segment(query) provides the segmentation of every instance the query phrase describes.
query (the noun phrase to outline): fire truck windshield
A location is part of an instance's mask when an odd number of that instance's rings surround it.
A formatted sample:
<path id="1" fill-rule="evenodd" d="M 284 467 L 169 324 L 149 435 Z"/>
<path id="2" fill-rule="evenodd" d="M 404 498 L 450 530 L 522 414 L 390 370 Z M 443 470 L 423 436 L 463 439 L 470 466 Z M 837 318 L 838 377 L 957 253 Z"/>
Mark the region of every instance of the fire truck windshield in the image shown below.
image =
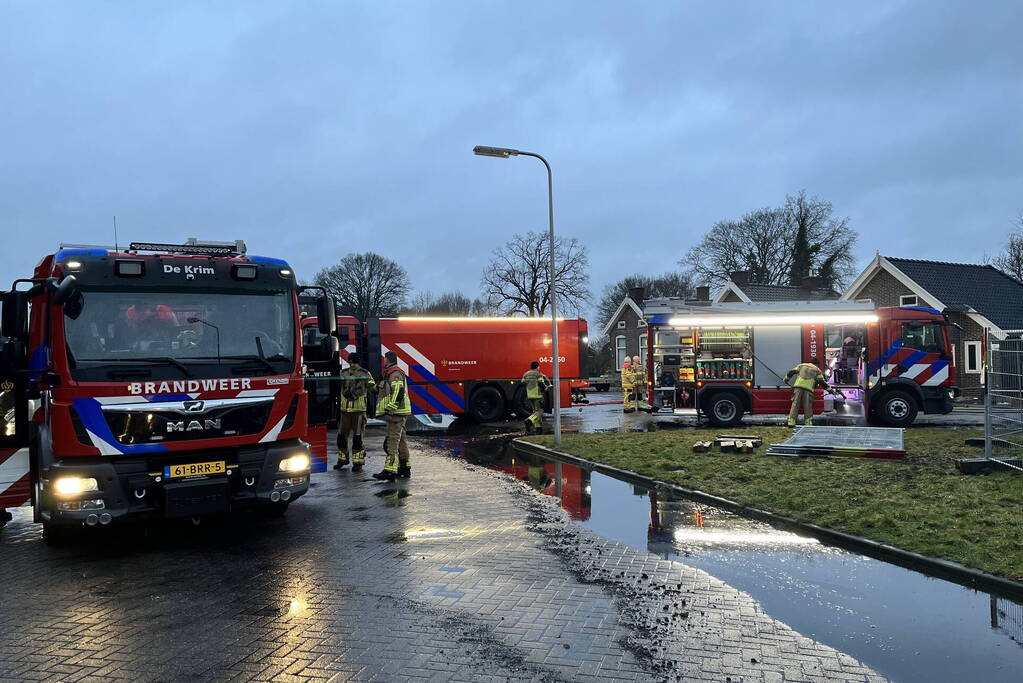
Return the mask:
<path id="1" fill-rule="evenodd" d="M 100 380 L 114 369 L 123 374 L 127 368 L 145 368 L 153 376 L 238 374 L 238 366 L 252 366 L 251 374 L 288 373 L 294 358 L 294 311 L 292 294 L 286 291 L 251 292 L 211 291 L 168 291 L 134 288 L 121 291 L 81 289 L 81 299 L 65 309 L 64 323 L 68 354 L 73 376 L 79 380 Z"/>

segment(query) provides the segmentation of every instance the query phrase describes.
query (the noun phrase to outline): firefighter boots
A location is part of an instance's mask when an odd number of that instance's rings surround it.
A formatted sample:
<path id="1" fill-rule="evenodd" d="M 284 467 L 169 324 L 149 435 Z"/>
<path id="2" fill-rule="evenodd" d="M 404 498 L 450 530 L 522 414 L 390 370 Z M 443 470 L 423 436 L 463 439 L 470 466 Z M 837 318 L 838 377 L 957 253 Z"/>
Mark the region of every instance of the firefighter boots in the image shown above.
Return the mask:
<path id="1" fill-rule="evenodd" d="M 410 466 L 406 463 L 401 463 L 403 464 L 399 464 L 396 476 L 399 478 L 410 478 L 411 474 Z"/>
<path id="2" fill-rule="evenodd" d="M 380 481 L 385 481 L 392 482 L 396 480 L 397 474 L 393 472 L 387 470 L 383 470 L 383 471 L 373 474 L 372 477 Z"/>

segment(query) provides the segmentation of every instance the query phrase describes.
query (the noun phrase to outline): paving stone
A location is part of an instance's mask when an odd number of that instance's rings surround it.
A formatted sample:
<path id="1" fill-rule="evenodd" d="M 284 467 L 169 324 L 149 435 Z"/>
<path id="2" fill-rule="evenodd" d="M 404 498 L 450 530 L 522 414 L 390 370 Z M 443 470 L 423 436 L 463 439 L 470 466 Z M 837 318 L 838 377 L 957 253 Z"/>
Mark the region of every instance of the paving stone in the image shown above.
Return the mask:
<path id="1" fill-rule="evenodd" d="M 722 672 L 733 671 L 749 680 L 797 680 L 826 674 L 877 677 L 859 662 L 803 637 L 765 615 L 750 597 L 695 569 L 595 537 L 585 536 L 591 566 L 580 569 L 551 547 L 550 532 L 561 533 L 564 520 L 535 518 L 537 509 L 553 502 L 499 475 L 466 466 L 422 441 L 413 454 L 414 479 L 385 485 L 349 472 L 314 475 L 312 490 L 278 520 L 243 514 L 196 528 L 185 525 L 156 525 L 145 530 L 102 528 L 61 549 L 47 547 L 24 509 L 0 535 L 4 603 L 0 618 L 0 680 L 414 680 L 657 680 L 684 674 L 687 680 L 723 680 Z M 648 573 L 650 587 L 683 583 L 692 617 L 655 645 L 635 626 L 644 609 L 625 603 L 615 588 L 596 579 L 600 572 Z M 365 469 L 375 471 L 383 462 L 376 449 Z M 378 450 L 379 433 L 367 441 Z M 750 656 L 761 662 L 751 670 Z"/>

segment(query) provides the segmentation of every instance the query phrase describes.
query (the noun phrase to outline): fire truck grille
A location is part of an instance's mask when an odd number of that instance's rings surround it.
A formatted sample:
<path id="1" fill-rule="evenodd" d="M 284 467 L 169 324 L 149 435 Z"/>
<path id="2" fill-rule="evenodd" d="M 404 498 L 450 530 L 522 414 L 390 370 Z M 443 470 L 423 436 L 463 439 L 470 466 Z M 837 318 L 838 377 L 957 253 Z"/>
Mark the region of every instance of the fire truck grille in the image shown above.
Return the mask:
<path id="1" fill-rule="evenodd" d="M 128 410 L 104 411 L 104 415 L 112 432 L 120 443 L 125 445 L 190 440 L 255 434 L 265 429 L 273 404 L 271 400 L 263 402 L 212 407 L 200 412 L 181 410 Z"/>

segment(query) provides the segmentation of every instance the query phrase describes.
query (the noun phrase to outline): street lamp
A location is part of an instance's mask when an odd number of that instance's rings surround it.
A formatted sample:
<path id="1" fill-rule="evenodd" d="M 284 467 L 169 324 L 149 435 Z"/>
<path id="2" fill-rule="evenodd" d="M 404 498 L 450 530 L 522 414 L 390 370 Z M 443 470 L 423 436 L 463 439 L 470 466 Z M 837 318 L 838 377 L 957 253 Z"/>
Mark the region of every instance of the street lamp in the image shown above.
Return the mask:
<path id="1" fill-rule="evenodd" d="M 558 344 L 557 313 L 555 299 L 555 244 L 553 198 L 553 181 L 551 167 L 544 157 L 535 153 L 508 148 L 481 146 L 475 146 L 473 150 L 475 155 L 499 158 L 507 158 L 520 155 L 533 157 L 539 159 L 544 165 L 547 171 L 548 181 L 549 227 L 549 260 L 550 300 L 552 327 L 552 352 L 554 396 L 552 401 L 554 420 L 554 444 L 558 446 L 561 442 L 560 387 L 560 367 Z"/>

